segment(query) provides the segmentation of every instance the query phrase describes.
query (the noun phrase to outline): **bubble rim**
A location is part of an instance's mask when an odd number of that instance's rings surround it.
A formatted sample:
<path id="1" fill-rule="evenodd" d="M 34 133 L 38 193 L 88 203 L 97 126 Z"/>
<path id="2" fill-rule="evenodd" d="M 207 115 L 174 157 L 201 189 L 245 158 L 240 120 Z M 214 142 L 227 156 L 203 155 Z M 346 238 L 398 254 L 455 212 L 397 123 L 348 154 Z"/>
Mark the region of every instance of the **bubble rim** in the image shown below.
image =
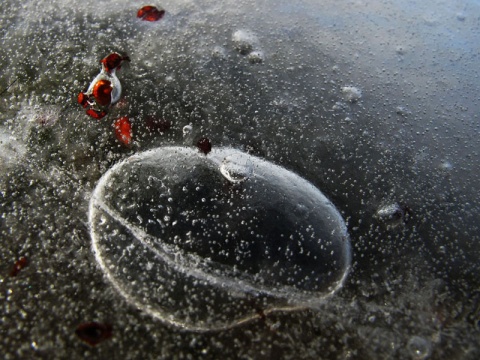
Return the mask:
<path id="1" fill-rule="evenodd" d="M 173 318 L 167 312 L 163 312 L 157 307 L 153 307 L 137 299 L 124 289 L 113 273 L 108 267 L 101 255 L 99 244 L 100 237 L 93 228 L 95 214 L 99 209 L 98 203 L 104 193 L 109 179 L 120 168 L 125 164 L 141 160 L 159 151 L 183 152 L 187 155 L 200 154 L 191 147 L 181 146 L 166 146 L 148 150 L 135 154 L 116 163 L 101 176 L 97 183 L 89 201 L 88 214 L 88 222 L 91 239 L 91 247 L 96 261 L 104 275 L 117 291 L 129 304 L 166 324 L 183 330 L 195 332 L 207 332 L 225 330 L 233 328 L 260 318 L 264 316 L 257 313 L 233 320 L 232 324 L 227 324 L 220 326 L 200 326 L 189 324 Z M 257 162 L 263 165 L 272 166 L 287 172 L 317 190 L 331 207 L 341 221 L 342 229 L 346 242 L 345 249 L 346 265 L 345 270 L 341 278 L 332 284 L 332 290 L 324 293 L 317 297 L 314 305 L 308 301 L 304 301 L 300 304 L 277 306 L 263 310 L 263 314 L 267 315 L 276 312 L 288 312 L 306 309 L 314 309 L 339 290 L 343 285 L 351 270 L 352 257 L 350 240 L 345 222 L 338 210 L 324 194 L 310 182 L 289 170 L 273 163 L 230 147 L 215 148 L 206 157 L 219 167 L 227 156 L 238 154 L 251 157 L 255 169 Z M 283 298 L 280 294 L 276 293 L 271 295 Z M 269 293 L 262 289 L 261 293 Z M 182 270 L 175 266 L 175 270 Z M 187 274 L 195 276 L 187 271 Z"/>

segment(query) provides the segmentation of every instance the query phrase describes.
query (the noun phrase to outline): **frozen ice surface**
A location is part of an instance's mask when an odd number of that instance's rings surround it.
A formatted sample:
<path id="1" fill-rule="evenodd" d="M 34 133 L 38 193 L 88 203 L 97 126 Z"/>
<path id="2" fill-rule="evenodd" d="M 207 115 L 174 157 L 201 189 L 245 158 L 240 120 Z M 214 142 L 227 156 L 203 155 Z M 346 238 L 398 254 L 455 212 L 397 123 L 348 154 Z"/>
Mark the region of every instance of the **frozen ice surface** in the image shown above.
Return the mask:
<path id="1" fill-rule="evenodd" d="M 414 0 L 238 1 L 166 1 L 155 5 L 166 9 L 165 17 L 153 24 L 136 19 L 136 11 L 146 3 L 135 1 L 4 1 L 0 2 L 0 192 L 1 328 L 0 353 L 5 358 L 290 358 L 357 358 L 370 359 L 426 357 L 437 359 L 479 358 L 479 222 L 480 165 L 478 49 L 480 6 L 478 1 Z M 290 170 L 322 191 L 345 219 L 352 246 L 352 268 L 342 288 L 315 309 L 287 312 L 267 312 L 268 304 L 251 302 L 257 320 L 210 334 L 183 331 L 151 317 L 124 300 L 98 266 L 90 245 L 89 200 L 99 179 L 116 164 L 139 152 L 166 146 L 193 146 L 201 137 L 208 137 L 215 148 L 232 147 Z M 128 55 L 132 61 L 121 68 L 122 97 L 101 122 L 87 117 L 75 99 L 98 72 L 100 59 L 114 51 Z M 93 321 L 112 324 L 113 336 L 91 349 L 74 335 L 78 325 Z M 112 123 L 125 115 L 131 119 L 134 139 L 129 149 L 116 140 Z M 256 175 L 233 161 L 227 172 L 234 179 Z M 349 102 L 342 90 L 346 85 L 361 89 L 361 99 Z M 150 131 L 145 120 L 172 123 L 167 131 Z M 29 264 L 11 277 L 12 266 L 24 256 Z M 248 180 L 228 185 L 232 192 L 248 184 Z M 154 269 L 157 264 L 147 261 L 145 269 Z"/>
<path id="2" fill-rule="evenodd" d="M 256 157 L 228 148 L 217 148 L 206 156 L 195 148 L 179 147 L 162 147 L 133 155 L 111 168 L 100 180 L 91 198 L 89 216 L 92 240 L 96 258 L 112 284 L 129 302 L 163 321 L 186 329 L 199 330 L 225 329 L 259 317 L 258 311 L 267 314 L 274 310 L 284 310 L 305 307 L 317 308 L 344 283 L 351 261 L 350 244 L 343 219 L 330 201 L 311 184 L 285 169 Z M 225 171 L 225 164 L 229 164 L 229 171 Z"/>

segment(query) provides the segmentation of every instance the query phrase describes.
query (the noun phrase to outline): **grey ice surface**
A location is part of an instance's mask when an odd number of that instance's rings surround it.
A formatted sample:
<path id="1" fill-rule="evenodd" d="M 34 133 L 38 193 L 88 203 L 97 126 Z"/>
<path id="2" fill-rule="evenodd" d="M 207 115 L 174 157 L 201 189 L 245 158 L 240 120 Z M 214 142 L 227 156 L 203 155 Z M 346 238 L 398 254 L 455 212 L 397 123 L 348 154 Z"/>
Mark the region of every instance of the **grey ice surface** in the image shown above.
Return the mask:
<path id="1" fill-rule="evenodd" d="M 43 358 L 155 359 L 159 358 L 298 359 L 476 359 L 480 357 L 479 205 L 480 181 L 479 69 L 480 7 L 479 1 L 445 0 L 407 1 L 392 0 L 218 1 L 166 1 L 155 4 L 166 9 L 165 18 L 153 24 L 136 19 L 136 11 L 146 3 L 135 1 L 4 1 L 0 2 L 0 302 L 0 353 L 4 359 Z M 88 213 L 89 200 L 99 178 L 116 163 L 136 153 L 163 146 L 192 146 L 204 135 L 216 146 L 232 147 L 277 164 L 301 176 L 322 191 L 345 219 L 352 244 L 352 267 L 343 287 L 319 308 L 292 312 L 259 313 L 258 319 L 222 332 L 192 332 L 164 323 L 128 303 L 107 281 L 92 252 Z M 100 70 L 99 60 L 115 50 L 132 59 L 119 73 L 124 96 L 101 121 L 89 118 L 75 100 Z M 74 334 L 80 324 L 92 321 L 113 325 L 112 337 L 91 348 Z M 113 120 L 128 115 L 133 123 L 134 143 L 128 148 L 114 138 Z M 173 125 L 165 132 L 148 130 L 152 118 L 168 120 Z M 9 276 L 14 263 L 24 255 L 29 263 L 15 276 Z"/>

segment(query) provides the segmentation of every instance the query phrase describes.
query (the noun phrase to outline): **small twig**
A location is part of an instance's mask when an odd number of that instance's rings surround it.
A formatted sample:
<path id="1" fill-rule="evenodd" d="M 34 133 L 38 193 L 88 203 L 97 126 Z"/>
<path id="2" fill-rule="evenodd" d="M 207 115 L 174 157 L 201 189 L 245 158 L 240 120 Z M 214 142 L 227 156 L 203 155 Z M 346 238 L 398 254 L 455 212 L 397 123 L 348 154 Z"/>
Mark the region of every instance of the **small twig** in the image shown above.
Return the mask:
<path id="1" fill-rule="evenodd" d="M 17 82 L 18 78 L 18 76 L 14 81 L 7 86 L 0 94 L 1 97 L 11 86 Z"/>

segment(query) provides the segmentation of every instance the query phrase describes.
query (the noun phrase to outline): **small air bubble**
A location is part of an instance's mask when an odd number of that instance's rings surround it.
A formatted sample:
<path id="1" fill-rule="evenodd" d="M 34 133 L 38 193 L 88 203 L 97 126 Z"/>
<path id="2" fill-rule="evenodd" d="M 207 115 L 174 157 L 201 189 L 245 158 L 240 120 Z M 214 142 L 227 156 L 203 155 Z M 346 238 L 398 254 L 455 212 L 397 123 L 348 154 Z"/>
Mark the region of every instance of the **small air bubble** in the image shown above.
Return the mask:
<path id="1" fill-rule="evenodd" d="M 213 58 L 222 59 L 226 58 L 226 52 L 225 48 L 224 48 L 220 46 L 215 46 L 212 51 L 212 56 Z"/>
<path id="2" fill-rule="evenodd" d="M 453 168 L 453 166 L 451 162 L 446 160 L 442 162 L 439 167 L 441 171 L 448 172 L 450 172 Z"/>
<path id="3" fill-rule="evenodd" d="M 427 340 L 419 336 L 412 336 L 409 340 L 407 346 L 408 349 L 414 360 L 421 360 L 425 359 L 430 356 L 431 352 L 431 343 Z"/>
<path id="4" fill-rule="evenodd" d="M 184 137 L 189 135 L 192 131 L 193 129 L 191 125 L 185 125 L 182 130 L 183 134 Z"/>
<path id="5" fill-rule="evenodd" d="M 400 45 L 398 46 L 397 46 L 395 50 L 398 55 L 404 55 L 406 52 L 406 48 L 404 46 Z"/>

